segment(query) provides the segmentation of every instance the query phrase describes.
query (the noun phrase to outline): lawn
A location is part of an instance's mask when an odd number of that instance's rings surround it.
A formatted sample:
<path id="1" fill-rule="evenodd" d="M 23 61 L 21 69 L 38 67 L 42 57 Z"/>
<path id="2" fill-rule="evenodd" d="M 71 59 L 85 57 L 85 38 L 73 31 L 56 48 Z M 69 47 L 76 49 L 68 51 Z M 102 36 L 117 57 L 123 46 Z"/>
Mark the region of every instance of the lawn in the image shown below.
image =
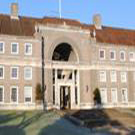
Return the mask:
<path id="1" fill-rule="evenodd" d="M 83 110 L 77 111 L 71 114 L 74 117 L 80 120 L 84 123 L 84 126 L 92 130 L 94 131 L 91 133 L 104 133 L 108 135 L 116 134 L 120 135 L 122 134 L 126 135 L 130 135 L 135 134 L 135 113 L 134 109 L 126 109 L 119 108 L 115 109 L 101 109 Z"/>
<path id="2" fill-rule="evenodd" d="M 81 128 L 74 125 L 72 123 L 61 117 L 54 111 L 47 112 L 39 111 L 24 112 L 18 111 L 0 111 L 0 135 L 88 135 L 90 134 L 90 130 L 82 127 Z"/>
<path id="3" fill-rule="evenodd" d="M 75 125 L 68 120 L 64 118 L 63 112 L 55 111 L 50 111 L 46 112 L 40 111 L 31 111 L 27 112 L 17 111 L 0 111 L 0 135 L 92 135 L 110 135 L 114 134 L 115 135 L 119 135 L 123 134 L 130 135 L 135 134 L 135 111 L 132 109 L 126 109 L 122 110 L 122 109 L 118 110 L 114 109 L 104 109 L 102 110 L 90 110 L 72 111 L 75 112 L 71 114 L 67 112 L 65 113 L 71 116 L 71 115 L 77 118 L 86 123 L 87 124 L 83 126 L 79 126 Z"/>

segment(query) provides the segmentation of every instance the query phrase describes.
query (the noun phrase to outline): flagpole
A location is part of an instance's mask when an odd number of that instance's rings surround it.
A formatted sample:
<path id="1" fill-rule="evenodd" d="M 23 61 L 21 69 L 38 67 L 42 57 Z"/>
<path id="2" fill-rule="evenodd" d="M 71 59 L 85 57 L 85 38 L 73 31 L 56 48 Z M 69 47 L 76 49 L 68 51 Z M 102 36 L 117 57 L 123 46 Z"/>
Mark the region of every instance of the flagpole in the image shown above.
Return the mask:
<path id="1" fill-rule="evenodd" d="M 61 8 L 62 4 L 61 6 L 61 0 L 59 0 L 59 15 L 61 19 L 62 17 L 62 12 L 61 14 L 62 6 Z"/>

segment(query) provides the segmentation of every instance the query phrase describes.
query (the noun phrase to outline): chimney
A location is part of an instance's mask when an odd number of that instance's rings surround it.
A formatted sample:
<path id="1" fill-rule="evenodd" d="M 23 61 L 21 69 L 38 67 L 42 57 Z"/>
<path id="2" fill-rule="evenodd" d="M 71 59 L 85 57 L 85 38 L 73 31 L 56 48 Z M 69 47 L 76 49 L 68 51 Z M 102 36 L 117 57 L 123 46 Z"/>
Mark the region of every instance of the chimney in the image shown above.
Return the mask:
<path id="1" fill-rule="evenodd" d="M 12 3 L 11 6 L 11 19 L 19 19 L 18 14 L 19 8 L 18 7 L 18 3 Z"/>
<path id="2" fill-rule="evenodd" d="M 94 24 L 96 29 L 102 29 L 102 19 L 100 14 L 95 14 L 93 17 L 93 24 Z"/>

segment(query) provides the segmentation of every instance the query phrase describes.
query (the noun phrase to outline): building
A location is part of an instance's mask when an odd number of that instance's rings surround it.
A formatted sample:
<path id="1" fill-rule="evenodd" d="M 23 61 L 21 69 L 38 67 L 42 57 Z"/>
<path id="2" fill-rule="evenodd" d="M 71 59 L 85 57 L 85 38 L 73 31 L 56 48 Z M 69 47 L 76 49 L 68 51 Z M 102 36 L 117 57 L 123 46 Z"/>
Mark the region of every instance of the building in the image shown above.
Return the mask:
<path id="1" fill-rule="evenodd" d="M 97 87 L 100 90 L 102 103 L 103 107 L 135 107 L 135 30 L 131 30 L 108 27 L 102 26 L 101 15 L 95 15 L 93 18 L 93 24 L 89 25 L 83 24 L 76 20 L 67 19 L 51 18 L 47 17 L 43 18 L 35 18 L 19 16 L 18 13 L 18 5 L 14 2 L 11 6 L 11 14 L 9 15 L 0 14 L 0 109 L 38 109 L 42 106 L 36 105 L 35 96 L 35 89 L 37 84 L 40 83 L 45 90 L 45 107 L 48 109 L 55 108 L 59 109 L 63 108 L 78 109 L 89 109 L 94 107 L 93 92 Z"/>

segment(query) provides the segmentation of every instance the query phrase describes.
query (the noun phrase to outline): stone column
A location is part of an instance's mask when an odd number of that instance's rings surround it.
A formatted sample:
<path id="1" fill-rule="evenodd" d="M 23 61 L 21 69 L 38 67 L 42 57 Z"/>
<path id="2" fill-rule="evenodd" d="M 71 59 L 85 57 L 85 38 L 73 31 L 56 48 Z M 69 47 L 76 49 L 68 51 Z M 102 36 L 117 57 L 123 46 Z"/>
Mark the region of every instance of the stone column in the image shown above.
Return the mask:
<path id="1" fill-rule="evenodd" d="M 57 74 L 57 69 L 55 69 L 55 105 L 57 109 L 59 105 L 58 96 L 59 96 L 58 91 L 59 91 L 58 84 L 57 76 L 58 72 Z"/>
<path id="2" fill-rule="evenodd" d="M 71 109 L 74 109 L 75 103 L 75 74 L 73 69 L 72 71 L 72 80 L 71 93 Z"/>
<path id="3" fill-rule="evenodd" d="M 78 87 L 77 92 L 78 96 L 77 94 L 78 100 L 77 98 L 78 102 L 78 108 L 79 106 L 78 110 L 80 107 L 80 73 L 78 69 L 77 72 L 77 89 Z"/>

